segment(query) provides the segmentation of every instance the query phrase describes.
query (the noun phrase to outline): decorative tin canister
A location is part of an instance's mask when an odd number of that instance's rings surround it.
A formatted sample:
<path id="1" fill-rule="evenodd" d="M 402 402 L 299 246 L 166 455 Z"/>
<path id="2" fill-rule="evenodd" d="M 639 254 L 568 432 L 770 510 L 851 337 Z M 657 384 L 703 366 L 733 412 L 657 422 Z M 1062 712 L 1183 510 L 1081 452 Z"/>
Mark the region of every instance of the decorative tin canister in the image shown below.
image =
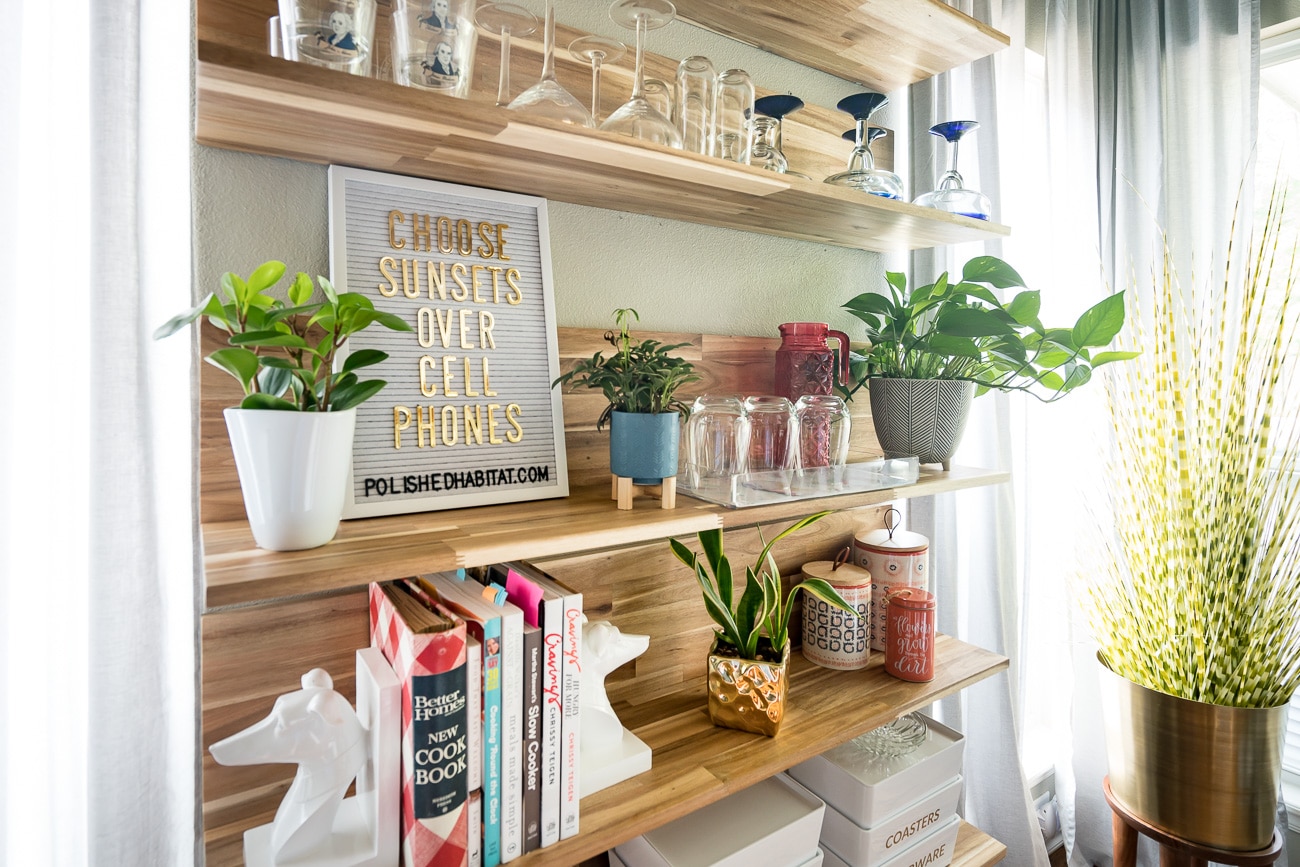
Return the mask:
<path id="1" fill-rule="evenodd" d="M 934 649 L 936 633 L 936 601 L 934 595 L 923 589 L 902 587 L 890 591 L 886 597 L 888 628 L 885 662 L 885 671 L 898 678 L 913 682 L 925 682 L 934 678 Z"/>
<path id="2" fill-rule="evenodd" d="M 854 670 L 866 667 L 870 656 L 870 632 L 871 574 L 867 571 L 848 562 L 819 560 L 805 564 L 802 569 L 804 579 L 816 578 L 827 581 L 857 613 L 856 617 L 807 593 L 802 594 L 803 607 L 802 653 L 809 661 L 827 668 L 842 670 Z"/>
<path id="3" fill-rule="evenodd" d="M 898 528 L 901 513 L 891 507 L 885 515 L 886 526 L 856 534 L 854 541 L 854 563 L 870 572 L 872 579 L 872 602 L 870 611 L 871 633 L 871 649 L 884 651 L 887 629 L 884 596 L 894 587 L 914 587 L 926 589 L 928 581 L 928 538 L 921 534 Z"/>

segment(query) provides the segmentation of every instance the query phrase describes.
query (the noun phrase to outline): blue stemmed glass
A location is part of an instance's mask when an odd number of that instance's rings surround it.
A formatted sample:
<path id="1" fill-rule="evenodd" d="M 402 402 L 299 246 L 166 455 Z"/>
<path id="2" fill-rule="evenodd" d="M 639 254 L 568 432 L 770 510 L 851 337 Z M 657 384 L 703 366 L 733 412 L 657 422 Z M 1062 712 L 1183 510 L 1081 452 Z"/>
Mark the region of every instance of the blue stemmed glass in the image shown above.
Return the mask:
<path id="1" fill-rule="evenodd" d="M 750 165 L 772 171 L 806 178 L 806 175 L 789 171 L 788 162 L 782 150 L 781 124 L 784 117 L 804 107 L 804 102 L 797 97 L 787 94 L 777 94 L 756 98 L 750 119 L 751 139 L 747 160 Z"/>
<path id="2" fill-rule="evenodd" d="M 941 179 L 938 189 L 921 195 L 914 200 L 915 204 L 944 210 L 952 213 L 983 220 L 990 219 L 991 203 L 988 197 L 977 191 L 965 188 L 962 177 L 957 169 L 958 143 L 965 134 L 978 128 L 979 122 L 966 120 L 939 123 L 930 128 L 930 134 L 946 139 L 952 146 L 951 166 Z"/>
<path id="3" fill-rule="evenodd" d="M 871 142 L 888 132 L 884 128 L 867 126 L 870 116 L 878 109 L 887 103 L 887 98 L 883 93 L 865 92 L 846 97 L 837 104 L 837 108 L 853 116 L 856 122 L 855 129 L 845 132 L 842 137 L 855 143 L 846 171 L 835 174 L 825 179 L 825 183 L 849 187 L 870 194 L 900 200 L 903 194 L 903 185 L 898 175 L 891 171 L 876 168 L 870 149 Z"/>

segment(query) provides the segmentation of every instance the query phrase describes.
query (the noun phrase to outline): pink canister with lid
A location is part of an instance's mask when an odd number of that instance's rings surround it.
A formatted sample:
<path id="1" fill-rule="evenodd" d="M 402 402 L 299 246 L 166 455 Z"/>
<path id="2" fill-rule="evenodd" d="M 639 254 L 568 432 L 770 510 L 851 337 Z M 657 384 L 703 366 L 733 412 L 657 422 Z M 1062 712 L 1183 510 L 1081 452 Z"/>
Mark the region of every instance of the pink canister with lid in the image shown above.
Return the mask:
<path id="1" fill-rule="evenodd" d="M 870 572 L 872 577 L 871 636 L 871 649 L 884 651 L 887 629 L 885 595 L 891 588 L 902 587 L 927 588 L 929 567 L 928 558 L 929 540 L 923 534 L 898 528 L 901 512 L 892 508 L 886 512 L 885 527 L 857 533 L 854 539 L 854 563 Z"/>

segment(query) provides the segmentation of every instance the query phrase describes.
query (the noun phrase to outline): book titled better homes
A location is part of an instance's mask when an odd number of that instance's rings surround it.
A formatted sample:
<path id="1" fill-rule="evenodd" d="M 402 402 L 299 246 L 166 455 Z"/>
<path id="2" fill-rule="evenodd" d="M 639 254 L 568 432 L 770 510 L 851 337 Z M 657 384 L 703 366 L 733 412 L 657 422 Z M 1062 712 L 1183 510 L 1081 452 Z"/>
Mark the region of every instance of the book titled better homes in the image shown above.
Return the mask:
<path id="1" fill-rule="evenodd" d="M 370 586 L 371 643 L 381 649 L 403 683 L 402 746 L 402 844 L 404 867 L 494 867 L 578 833 L 579 699 L 582 597 L 525 562 L 513 562 L 482 569 L 431 574 Z"/>

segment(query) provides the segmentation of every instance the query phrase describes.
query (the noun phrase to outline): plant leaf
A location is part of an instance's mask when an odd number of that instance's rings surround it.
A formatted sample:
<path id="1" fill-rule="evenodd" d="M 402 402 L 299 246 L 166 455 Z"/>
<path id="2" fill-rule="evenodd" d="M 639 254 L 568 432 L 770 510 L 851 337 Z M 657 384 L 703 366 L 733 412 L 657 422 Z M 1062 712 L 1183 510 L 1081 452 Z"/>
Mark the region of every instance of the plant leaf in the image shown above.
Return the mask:
<path id="1" fill-rule="evenodd" d="M 1092 367 L 1096 368 L 1106 364 L 1133 359 L 1141 355 L 1141 351 L 1110 351 L 1099 353 L 1092 358 Z"/>
<path id="2" fill-rule="evenodd" d="M 1010 335 L 1015 333 L 1013 328 L 989 312 L 981 309 L 970 307 L 956 307 L 945 310 L 940 316 L 936 324 L 936 329 L 939 333 L 951 336 L 976 338 L 980 337 Z"/>
<path id="3" fill-rule="evenodd" d="M 1041 305 L 1041 292 L 1034 290 L 1026 290 L 1017 294 L 1006 308 L 1007 311 L 1018 324 L 1031 327 L 1037 323 Z"/>
<path id="4" fill-rule="evenodd" d="M 230 343 L 241 346 L 275 346 L 308 349 L 309 345 L 304 339 L 295 334 L 272 330 L 261 330 L 232 335 L 230 339 Z"/>
<path id="5" fill-rule="evenodd" d="M 1072 330 L 1072 337 L 1075 345 L 1081 347 L 1101 347 L 1110 343 L 1122 328 L 1125 318 L 1123 291 L 1109 296 L 1083 313 Z"/>
<path id="6" fill-rule="evenodd" d="M 974 257 L 966 263 L 963 269 L 963 282 L 979 282 L 986 283 L 998 288 L 1023 287 L 1025 283 L 1018 273 L 1008 264 L 999 258 L 991 256 Z"/>
<path id="7" fill-rule="evenodd" d="M 213 294 L 209 293 L 206 297 L 190 310 L 176 316 L 157 328 L 152 335 L 155 340 L 169 336 L 191 323 L 203 315 L 222 316 L 222 307 Z"/>
<path id="8" fill-rule="evenodd" d="M 262 393 L 255 393 L 246 396 L 240 404 L 240 408 L 247 409 L 279 410 L 284 411 L 298 411 L 299 408 L 292 403 L 282 398 Z"/>
<path id="9" fill-rule="evenodd" d="M 251 385 L 259 370 L 261 362 L 257 355 L 250 350 L 236 347 L 228 347 L 214 351 L 205 358 L 208 362 L 236 378 L 241 384 L 246 394 L 251 390 Z"/>
<path id="10" fill-rule="evenodd" d="M 353 407 L 372 397 L 386 386 L 386 381 L 380 380 L 365 380 L 336 388 L 331 392 L 329 411 L 342 411 Z"/>
<path id="11" fill-rule="evenodd" d="M 375 349 L 363 349 L 349 354 L 342 364 L 342 372 L 350 372 L 360 368 L 380 363 L 389 357 L 388 353 Z"/>
<path id="12" fill-rule="evenodd" d="M 284 274 L 286 267 L 282 261 L 270 260 L 259 265 L 250 275 L 247 281 L 247 289 L 252 293 L 260 293 L 276 284 Z"/>

